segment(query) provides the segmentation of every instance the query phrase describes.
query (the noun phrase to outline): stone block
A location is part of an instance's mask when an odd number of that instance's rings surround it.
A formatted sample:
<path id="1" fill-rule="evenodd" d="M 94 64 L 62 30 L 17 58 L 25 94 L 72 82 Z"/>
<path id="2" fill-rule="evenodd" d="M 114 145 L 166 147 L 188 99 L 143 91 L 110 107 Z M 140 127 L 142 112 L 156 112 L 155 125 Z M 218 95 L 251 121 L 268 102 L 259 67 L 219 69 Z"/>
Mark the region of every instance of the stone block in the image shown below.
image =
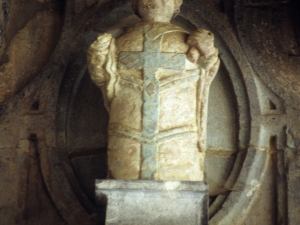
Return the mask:
<path id="1" fill-rule="evenodd" d="M 114 180 L 96 180 L 96 197 L 98 206 L 101 208 L 106 204 L 106 225 L 167 225 L 203 225 L 208 224 L 208 190 L 207 185 L 203 182 L 193 182 L 141 180 L 134 181 Z"/>

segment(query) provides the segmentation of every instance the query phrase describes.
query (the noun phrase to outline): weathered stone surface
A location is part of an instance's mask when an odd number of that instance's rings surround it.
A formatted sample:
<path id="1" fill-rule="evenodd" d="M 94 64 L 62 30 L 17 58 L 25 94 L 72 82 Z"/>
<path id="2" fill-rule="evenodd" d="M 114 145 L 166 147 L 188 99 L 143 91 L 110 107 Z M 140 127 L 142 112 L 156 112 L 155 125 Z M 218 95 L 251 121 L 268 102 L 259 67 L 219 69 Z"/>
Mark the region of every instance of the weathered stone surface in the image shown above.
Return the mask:
<path id="1" fill-rule="evenodd" d="M 207 224 L 208 197 L 208 193 L 207 186 L 202 182 L 190 182 L 168 181 L 130 181 L 108 180 L 96 180 L 96 196 L 99 206 L 107 204 L 106 213 L 106 224 L 109 225 L 117 224 L 124 225 L 144 225 L 148 224 L 153 225 L 159 225 L 170 224 L 179 225 L 183 224 L 190 225 L 203 225 Z"/>
<path id="2" fill-rule="evenodd" d="M 191 33 L 169 23 L 180 1 L 170 1 L 162 3 L 161 1 L 150 0 L 148 1 L 136 1 L 137 10 L 142 21 L 124 31 L 119 37 L 115 38 L 110 34 L 101 34 L 91 46 L 88 52 L 88 59 L 89 71 L 94 82 L 102 90 L 110 117 L 108 128 L 109 132 L 108 147 L 108 167 L 111 178 L 130 180 L 141 179 L 203 181 L 204 159 L 206 147 L 206 133 L 208 98 L 210 85 L 216 74 L 219 66 L 218 52 L 214 45 L 214 38 L 211 32 L 199 29 Z"/>
<path id="3" fill-rule="evenodd" d="M 300 35 L 299 0 L 286 1 L 196 0 L 185 0 L 181 8 L 181 12 L 171 23 L 191 32 L 200 27 L 214 32 L 216 46 L 219 50 L 222 67 L 212 85 L 210 94 L 207 139 L 208 147 L 205 162 L 205 178 L 212 192 L 210 198 L 210 224 L 258 224 L 269 225 L 280 224 L 286 210 L 290 225 L 299 224 L 299 146 L 300 141 L 299 118 L 297 83 L 299 60 L 299 56 L 296 51 Z M 56 1 L 38 1 L 34 0 L 18 1 L 3 0 L 0 8 L 1 34 L 1 63 L 7 63 L 5 55 L 13 38 L 39 12 L 51 9 L 64 17 L 62 34 L 46 69 L 36 75 L 35 79 L 19 93 L 0 106 L 0 196 L 0 224 L 67 224 L 78 225 L 99 223 L 98 217 L 101 217 L 94 205 L 93 174 L 102 176 L 106 174 L 106 157 L 108 115 L 104 107 L 100 90 L 91 82 L 86 69 L 86 52 L 99 33 L 119 34 L 140 20 L 134 14 L 129 0 L 93 1 L 76 0 Z M 28 140 L 34 133 L 38 144 L 37 154 L 28 148 Z M 285 156 L 284 170 L 286 175 L 288 188 L 283 189 L 282 158 L 283 151 Z M 264 87 L 253 78 L 255 74 L 273 93 L 265 92 Z M 288 204 L 281 204 L 284 194 L 288 195 Z M 56 3 L 62 4 L 59 10 L 55 7 Z M 32 59 L 24 56 L 22 62 Z M 269 139 L 273 143 L 269 149 Z M 276 146 L 273 142 L 278 142 L 280 146 Z M 38 175 L 38 171 L 42 171 L 42 175 Z"/>
<path id="4" fill-rule="evenodd" d="M 49 61 L 59 37 L 62 25 L 62 18 L 60 13 L 51 9 L 49 9 L 42 11 L 38 11 L 21 29 L 17 31 L 12 26 L 5 27 L 7 31 L 4 36 L 4 41 L 0 51 L 2 53 L 1 57 L 0 76 L 1 81 L 0 84 L 0 104 L 2 104 L 24 88 L 37 74 L 39 74 Z M 13 3 L 11 7 L 10 13 L 13 14 L 19 11 L 23 7 Z M 11 24 L 15 24 L 15 26 L 19 26 L 27 20 L 27 15 L 22 22 L 17 22 L 12 19 Z M 54 3 L 52 7 L 58 8 Z M 27 3 L 33 6 L 35 4 Z"/>

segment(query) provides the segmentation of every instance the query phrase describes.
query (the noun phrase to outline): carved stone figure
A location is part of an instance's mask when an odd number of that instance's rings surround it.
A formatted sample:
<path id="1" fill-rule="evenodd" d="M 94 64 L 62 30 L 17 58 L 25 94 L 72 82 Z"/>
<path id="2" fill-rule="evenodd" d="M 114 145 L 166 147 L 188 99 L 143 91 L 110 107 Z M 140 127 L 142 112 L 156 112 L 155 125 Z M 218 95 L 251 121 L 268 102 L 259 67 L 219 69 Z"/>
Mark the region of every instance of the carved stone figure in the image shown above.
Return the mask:
<path id="1" fill-rule="evenodd" d="M 182 0 L 138 0 L 132 2 L 134 8 L 141 19 L 139 23 L 129 28 L 116 38 L 107 33 L 99 35 L 97 39 L 90 47 L 88 51 L 88 68 L 93 82 L 102 90 L 108 112 L 110 117 L 108 129 L 109 133 L 108 148 L 108 166 L 110 178 L 129 180 L 141 179 L 168 180 L 203 181 L 203 164 L 204 164 L 208 98 L 210 85 L 219 67 L 218 51 L 214 46 L 214 35 L 208 31 L 200 29 L 190 33 L 170 23 L 175 11 L 179 10 Z"/>

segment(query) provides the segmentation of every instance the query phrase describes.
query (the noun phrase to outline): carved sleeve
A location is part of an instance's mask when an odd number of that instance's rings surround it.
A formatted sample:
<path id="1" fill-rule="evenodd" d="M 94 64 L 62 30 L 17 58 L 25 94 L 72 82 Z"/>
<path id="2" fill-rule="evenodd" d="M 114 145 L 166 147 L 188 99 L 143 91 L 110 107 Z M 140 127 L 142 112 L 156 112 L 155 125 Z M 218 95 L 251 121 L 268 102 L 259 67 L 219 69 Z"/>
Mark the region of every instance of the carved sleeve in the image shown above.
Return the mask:
<path id="1" fill-rule="evenodd" d="M 98 36 L 95 42 L 89 48 L 87 53 L 88 65 L 88 69 L 92 80 L 102 91 L 106 109 L 109 111 L 111 101 L 114 95 L 115 89 L 114 85 L 116 78 L 116 53 L 115 40 L 111 34 L 106 34 L 106 33 Z"/>
<path id="2" fill-rule="evenodd" d="M 204 151 L 206 148 L 206 132 L 207 126 L 208 104 L 210 87 L 213 80 L 217 73 L 219 67 L 220 61 L 218 57 L 218 50 L 214 46 L 214 35 L 210 32 L 206 30 L 202 29 L 198 29 L 188 35 L 187 42 L 190 48 L 187 54 L 187 58 L 192 62 L 196 64 L 199 70 L 200 74 L 200 78 L 198 84 L 198 114 L 197 118 L 198 128 L 198 144 L 200 151 Z"/>
<path id="3" fill-rule="evenodd" d="M 202 56 L 198 59 L 197 63 L 199 67 L 199 68 L 203 69 L 206 71 L 206 75 L 209 82 L 212 82 L 214 78 L 217 73 L 218 69 L 219 69 L 220 61 L 218 57 L 218 49 L 214 48 L 214 53 L 208 56 Z"/>
<path id="4" fill-rule="evenodd" d="M 205 73 L 206 78 L 206 82 L 209 81 L 211 82 L 216 74 L 220 63 L 218 56 L 218 51 L 214 46 L 214 36 L 210 31 L 202 29 L 198 29 L 190 33 L 189 37 L 187 39 L 187 43 L 190 47 L 190 49 L 187 56 L 190 60 L 191 61 L 197 64 L 198 68 L 203 71 L 200 73 Z"/>

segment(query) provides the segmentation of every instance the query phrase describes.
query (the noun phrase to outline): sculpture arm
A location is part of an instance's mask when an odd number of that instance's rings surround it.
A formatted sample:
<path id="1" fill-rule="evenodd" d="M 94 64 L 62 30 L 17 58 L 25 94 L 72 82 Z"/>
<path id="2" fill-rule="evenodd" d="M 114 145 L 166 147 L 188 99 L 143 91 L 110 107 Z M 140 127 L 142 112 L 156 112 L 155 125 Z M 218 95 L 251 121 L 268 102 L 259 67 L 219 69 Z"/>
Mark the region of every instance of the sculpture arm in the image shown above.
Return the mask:
<path id="1" fill-rule="evenodd" d="M 212 33 L 206 30 L 202 29 L 198 29 L 190 34 L 187 41 L 187 44 L 190 45 L 190 49 L 188 53 L 188 57 L 193 63 L 197 64 L 198 68 L 201 70 L 205 70 L 206 72 L 207 79 L 211 81 L 213 80 L 218 70 L 220 61 L 218 57 L 218 51 L 219 50 L 214 47 L 214 37 Z"/>
<path id="2" fill-rule="evenodd" d="M 217 73 L 219 67 L 220 61 L 218 57 L 218 50 L 214 46 L 214 39 L 213 34 L 205 30 L 200 29 L 191 33 L 187 39 L 187 43 L 190 47 L 190 48 L 187 54 L 187 58 L 198 67 L 200 73 L 199 75 L 200 77 L 198 85 L 198 112 L 197 119 L 199 136 L 198 140 L 198 144 L 200 151 L 204 152 L 206 150 L 206 146 L 207 112 L 208 108 L 209 92 L 210 86 L 214 78 Z"/>
<path id="3" fill-rule="evenodd" d="M 211 81 L 213 80 L 217 72 L 219 67 L 220 61 L 218 57 L 218 51 L 215 47 L 214 49 L 215 49 L 214 53 L 208 56 L 203 56 L 199 57 L 198 61 L 197 62 L 198 66 L 203 69 L 207 72 L 207 76 L 209 77 Z"/>
<path id="4" fill-rule="evenodd" d="M 98 36 L 96 40 L 92 44 L 89 48 L 87 53 L 88 65 L 88 69 L 92 80 L 102 91 L 105 103 L 105 108 L 109 111 L 111 101 L 113 97 L 115 92 L 115 88 L 114 86 L 116 78 L 116 53 L 115 40 L 111 34 L 104 33 Z"/>

